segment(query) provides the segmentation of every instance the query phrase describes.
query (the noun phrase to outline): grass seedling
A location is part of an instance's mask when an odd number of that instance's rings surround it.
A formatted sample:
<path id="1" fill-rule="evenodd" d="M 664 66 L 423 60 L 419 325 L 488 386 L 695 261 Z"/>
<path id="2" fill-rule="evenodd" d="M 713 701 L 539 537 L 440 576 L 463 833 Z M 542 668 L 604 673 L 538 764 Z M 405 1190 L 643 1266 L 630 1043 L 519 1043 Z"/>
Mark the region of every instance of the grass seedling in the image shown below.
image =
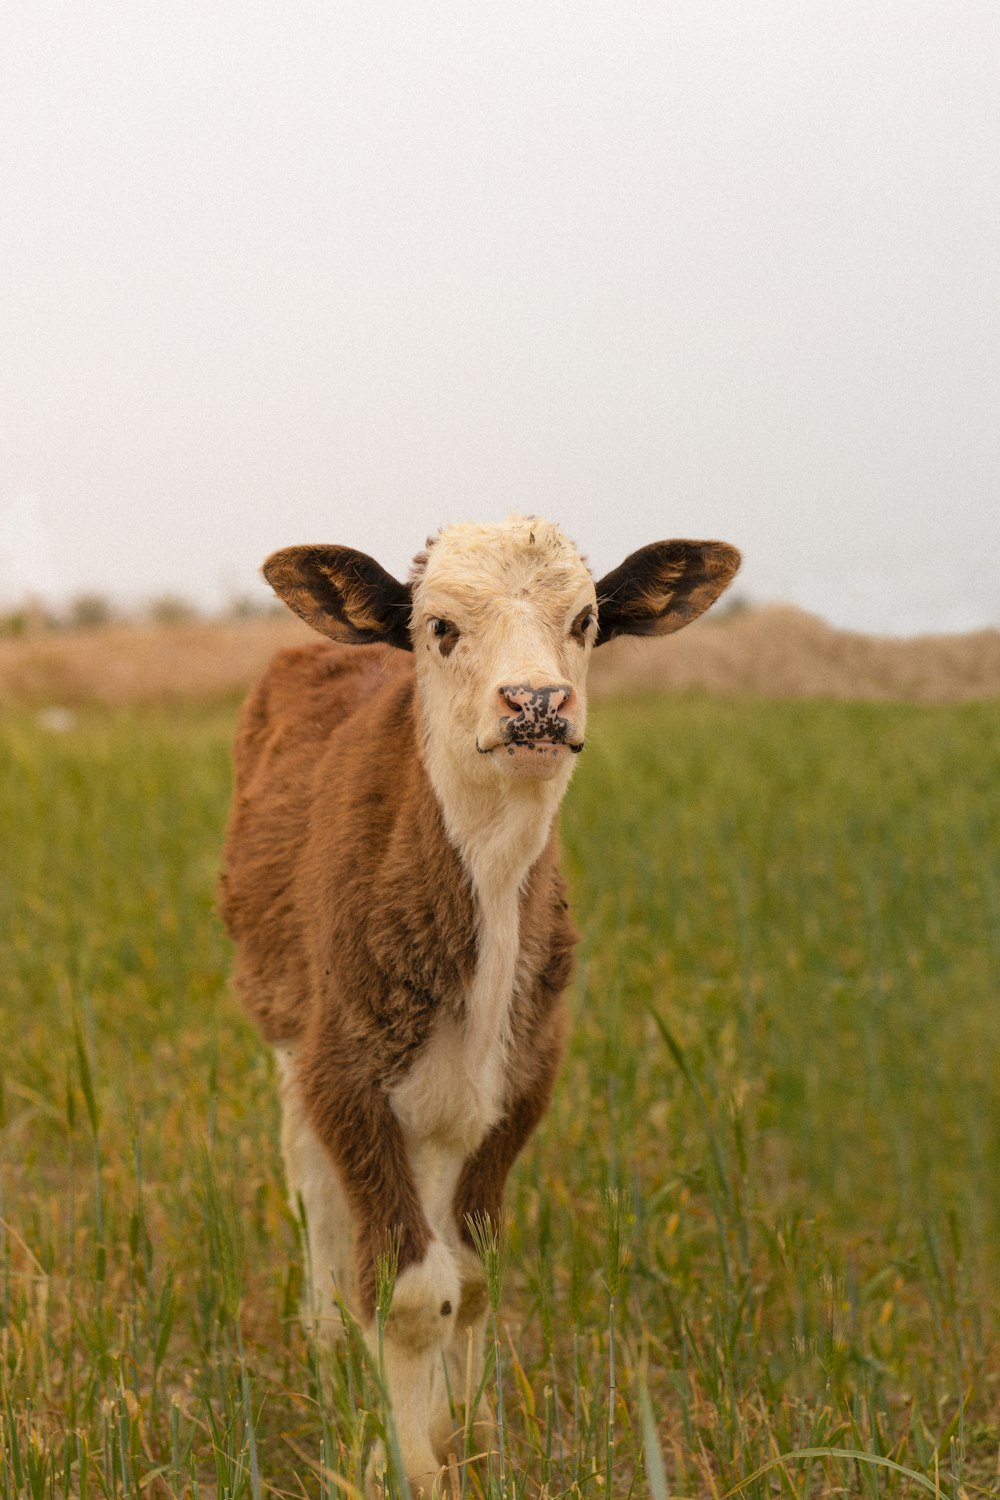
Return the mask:
<path id="1" fill-rule="evenodd" d="M 402 1500 L 410 1500 L 410 1487 L 406 1476 L 398 1441 L 386 1377 L 384 1335 L 390 1313 L 398 1272 L 399 1250 L 399 1235 L 391 1232 L 376 1256 L 375 1266 L 376 1280 L 376 1325 L 378 1372 L 384 1426 L 387 1466 L 384 1482 L 384 1492 L 388 1497 L 390 1482 Z"/>
<path id="2" fill-rule="evenodd" d="M 240 1385 L 243 1403 L 246 1438 L 249 1460 L 251 1493 L 254 1500 L 261 1500 L 262 1495 L 260 1471 L 258 1458 L 254 1415 L 240 1320 L 237 1312 L 235 1324 L 240 1377 Z"/>
<path id="3" fill-rule="evenodd" d="M 545 1427 L 546 1439 L 542 1462 L 542 1482 L 546 1487 L 551 1484 L 553 1464 L 553 1439 L 560 1453 L 562 1449 L 562 1436 L 559 1407 L 559 1386 L 555 1350 L 553 1270 L 550 1215 L 544 1211 L 539 1228 L 539 1248 L 536 1266 L 535 1287 L 538 1316 L 550 1377 L 545 1386 Z"/>
<path id="4" fill-rule="evenodd" d="M 104 1203 L 99 1129 L 100 1121 L 89 1056 L 83 1037 L 78 1016 L 74 1015 L 73 1027 L 79 1073 L 91 1134 L 95 1187 L 95 1255 L 94 1278 L 97 1294 L 97 1311 L 100 1318 L 106 1267 L 106 1253 L 104 1219 Z"/>
<path id="5" fill-rule="evenodd" d="M 498 1223 L 486 1214 L 473 1216 L 468 1219 L 469 1229 L 484 1272 L 491 1317 L 491 1326 L 497 1396 L 497 1439 L 500 1491 L 501 1497 L 507 1493 L 507 1451 L 501 1358 L 498 1325 L 498 1313 L 509 1250 L 509 1233 L 506 1220 L 503 1216 Z"/>
<path id="6" fill-rule="evenodd" d="M 627 1193 L 611 1188 L 604 1195 L 605 1219 L 605 1234 L 604 1281 L 608 1296 L 608 1341 L 609 1398 L 606 1434 L 605 1473 L 606 1494 L 611 1495 L 615 1452 L 617 1389 L 616 1364 L 616 1308 L 630 1251 L 630 1199 Z"/>
<path id="7" fill-rule="evenodd" d="M 647 1377 L 647 1355 L 644 1349 L 637 1380 L 637 1394 L 643 1445 L 643 1455 L 646 1480 L 651 1500 L 669 1500 L 669 1492 L 663 1455 L 649 1392 Z"/>
<path id="8" fill-rule="evenodd" d="M 572 1333 L 573 1427 L 573 1447 L 576 1460 L 574 1466 L 574 1484 L 579 1486 L 582 1475 L 581 1455 L 582 1449 L 580 1340 L 584 1321 L 584 1303 L 588 1268 L 583 1238 L 575 1221 L 571 1228 L 569 1297 Z"/>

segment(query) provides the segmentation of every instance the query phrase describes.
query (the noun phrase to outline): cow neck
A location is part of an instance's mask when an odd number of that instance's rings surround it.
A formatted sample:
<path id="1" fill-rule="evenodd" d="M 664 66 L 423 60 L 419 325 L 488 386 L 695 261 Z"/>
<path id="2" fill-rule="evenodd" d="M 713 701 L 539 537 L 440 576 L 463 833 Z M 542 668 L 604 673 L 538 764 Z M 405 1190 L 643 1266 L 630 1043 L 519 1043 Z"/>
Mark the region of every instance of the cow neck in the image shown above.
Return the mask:
<path id="1" fill-rule="evenodd" d="M 499 1088 L 509 1041 L 509 1024 L 520 945 L 520 896 L 531 870 L 545 850 L 570 771 L 546 781 L 522 780 L 479 772 L 475 778 L 464 775 L 459 761 L 425 731 L 422 757 L 439 804 L 447 836 L 457 851 L 471 886 L 476 914 L 477 957 L 475 971 L 465 997 L 465 1031 L 470 1056 L 477 1057 L 490 1076 L 486 1089 Z"/>
<path id="2" fill-rule="evenodd" d="M 547 780 L 513 778 L 479 765 L 474 776 L 467 775 L 463 758 L 451 754 L 425 729 L 421 745 L 422 758 L 442 814 L 446 834 L 459 855 L 477 900 L 487 906 L 503 892 L 518 892 L 546 846 L 572 767 L 568 763 L 563 773 Z"/>

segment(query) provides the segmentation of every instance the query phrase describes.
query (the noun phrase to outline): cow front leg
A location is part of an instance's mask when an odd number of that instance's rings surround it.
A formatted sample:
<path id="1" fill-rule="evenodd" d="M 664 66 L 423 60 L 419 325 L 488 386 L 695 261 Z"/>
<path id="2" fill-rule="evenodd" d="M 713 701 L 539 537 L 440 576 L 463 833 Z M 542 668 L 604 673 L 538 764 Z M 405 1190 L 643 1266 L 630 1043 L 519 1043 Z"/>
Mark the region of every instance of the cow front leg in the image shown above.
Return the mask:
<path id="1" fill-rule="evenodd" d="M 428 1218 L 417 1187 L 402 1130 L 365 1052 L 331 1057 L 332 1048 L 310 1069 L 307 1058 L 301 1074 L 301 1095 L 314 1130 L 331 1157 L 350 1204 L 355 1230 L 357 1309 L 371 1353 L 380 1363 L 404 1469 L 412 1489 L 430 1493 L 446 1455 L 436 1451 L 431 1433 L 442 1398 L 441 1357 L 458 1309 L 461 1286 L 455 1251 Z M 391 1249 L 397 1259 L 395 1287 L 380 1338 L 376 1310 L 378 1258 Z M 369 1489 L 376 1490 L 375 1473 L 385 1454 L 375 1454 L 368 1478 Z"/>
<path id="2" fill-rule="evenodd" d="M 480 1394 L 484 1375 L 488 1312 L 489 1308 L 485 1276 L 477 1252 L 460 1243 L 455 1255 L 462 1284 L 454 1326 L 443 1350 L 442 1385 L 445 1399 L 436 1404 L 432 1418 L 432 1439 L 436 1452 L 448 1454 L 465 1448 L 464 1458 L 469 1458 L 495 1447 L 496 1425 L 492 1405 L 485 1391 Z"/>
<path id="3" fill-rule="evenodd" d="M 463 1286 L 459 1317 L 446 1353 L 449 1376 L 453 1388 L 471 1392 L 472 1402 L 482 1383 L 485 1365 L 489 1305 L 484 1271 L 474 1241 L 472 1226 L 475 1222 L 497 1234 L 501 1233 L 503 1192 L 510 1169 L 542 1115 L 548 1100 L 547 1090 L 516 1099 L 463 1166 L 453 1200 L 453 1217 L 460 1240 L 459 1257 Z M 466 1413 L 475 1452 L 494 1447 L 496 1431 L 491 1405 L 484 1394 L 475 1411 Z"/>
<path id="4" fill-rule="evenodd" d="M 380 1340 L 377 1323 L 368 1330 L 369 1347 L 380 1362 L 391 1414 L 407 1479 L 415 1495 L 421 1490 L 430 1495 L 448 1456 L 448 1440 L 451 1428 L 442 1364 L 443 1352 L 450 1339 L 460 1304 L 461 1285 L 457 1260 L 451 1248 L 435 1238 L 421 1261 L 398 1273 L 387 1319 Z M 376 1468 L 385 1456 L 377 1453 Z"/>

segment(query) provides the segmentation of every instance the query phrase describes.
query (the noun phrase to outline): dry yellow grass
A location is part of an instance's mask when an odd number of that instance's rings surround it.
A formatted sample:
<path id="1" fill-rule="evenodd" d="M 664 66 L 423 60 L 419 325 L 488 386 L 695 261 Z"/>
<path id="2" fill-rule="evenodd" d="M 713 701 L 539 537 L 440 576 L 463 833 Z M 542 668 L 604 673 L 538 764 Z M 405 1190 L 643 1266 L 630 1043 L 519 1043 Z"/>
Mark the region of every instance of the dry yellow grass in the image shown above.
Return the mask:
<path id="1" fill-rule="evenodd" d="M 281 646 L 305 642 L 314 634 L 289 613 L 271 616 L 219 621 L 192 621 L 168 625 L 116 624 L 94 629 L 59 632 L 39 632 L 19 639 L 0 642 L 0 698 L 36 706 L 55 704 L 73 706 L 94 703 L 114 707 L 135 703 L 180 700 L 209 701 L 244 691 L 257 677 L 272 654 Z"/>
<path id="2" fill-rule="evenodd" d="M 621 637 L 596 656 L 590 679 L 595 692 L 655 690 L 698 690 L 721 694 L 745 694 L 775 698 L 819 698 L 951 703 L 1000 695 L 1000 630 L 902 639 L 875 637 L 836 629 L 814 616 L 791 606 L 775 605 L 714 619 L 709 615 L 678 635 L 648 642 Z"/>
<path id="3" fill-rule="evenodd" d="M 595 656 L 592 673 L 593 692 L 603 697 L 617 692 L 698 690 L 721 695 L 744 694 L 778 698 L 811 697 L 946 703 L 1000 695 L 1000 630 L 909 639 L 884 639 L 836 630 L 815 617 L 789 606 L 773 606 L 697 622 L 681 634 L 656 641 L 617 640 Z M 0 643 L 0 699 L 36 706 L 100 704 L 112 707 L 138 702 L 205 701 L 246 691 L 278 647 L 309 640 L 313 633 L 288 613 L 258 618 L 187 622 L 170 625 L 117 624 L 91 630 L 43 632 Z"/>

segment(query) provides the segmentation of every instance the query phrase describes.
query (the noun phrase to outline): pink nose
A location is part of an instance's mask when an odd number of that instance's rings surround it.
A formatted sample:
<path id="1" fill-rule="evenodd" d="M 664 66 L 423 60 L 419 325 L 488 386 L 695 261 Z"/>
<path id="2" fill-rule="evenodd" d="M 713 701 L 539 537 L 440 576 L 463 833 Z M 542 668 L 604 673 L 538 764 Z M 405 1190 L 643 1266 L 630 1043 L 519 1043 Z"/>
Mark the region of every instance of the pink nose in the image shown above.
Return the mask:
<path id="1" fill-rule="evenodd" d="M 572 697 L 572 687 L 561 684 L 535 684 L 527 682 L 499 687 L 498 694 L 502 712 L 507 713 L 510 709 L 522 716 L 529 722 L 537 722 L 552 718 L 559 714 L 560 710 L 569 704 Z"/>

